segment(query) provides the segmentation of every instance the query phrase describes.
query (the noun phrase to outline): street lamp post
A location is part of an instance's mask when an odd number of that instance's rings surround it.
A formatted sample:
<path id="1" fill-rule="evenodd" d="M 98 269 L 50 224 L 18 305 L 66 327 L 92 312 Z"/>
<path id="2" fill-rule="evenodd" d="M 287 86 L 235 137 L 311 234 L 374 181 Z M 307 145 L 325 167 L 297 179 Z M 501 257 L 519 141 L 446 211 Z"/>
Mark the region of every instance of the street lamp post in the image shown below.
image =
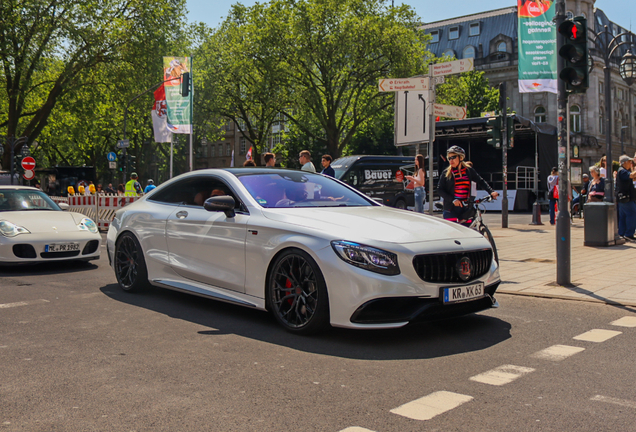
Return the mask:
<path id="1" fill-rule="evenodd" d="M 11 185 L 13 185 L 14 175 L 15 172 L 14 167 L 14 155 L 16 146 L 27 141 L 29 137 L 23 137 L 17 138 L 17 140 L 15 136 L 6 137 L 6 138 L 10 148 L 10 179 Z M 0 157 L 2 157 L 4 153 L 4 146 L 0 146 Z"/>

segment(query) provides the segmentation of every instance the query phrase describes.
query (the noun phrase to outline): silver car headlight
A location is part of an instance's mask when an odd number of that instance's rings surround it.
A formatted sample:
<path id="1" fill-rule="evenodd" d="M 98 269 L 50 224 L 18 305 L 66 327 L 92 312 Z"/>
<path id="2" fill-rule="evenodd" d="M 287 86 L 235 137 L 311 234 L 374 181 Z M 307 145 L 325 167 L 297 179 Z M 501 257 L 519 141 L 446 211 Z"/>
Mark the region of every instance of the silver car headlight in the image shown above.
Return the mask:
<path id="1" fill-rule="evenodd" d="M 398 275 L 400 272 L 397 260 L 397 255 L 393 253 L 372 247 L 348 241 L 331 241 L 332 248 L 341 259 L 350 264 L 370 271 L 386 275 Z"/>
<path id="2" fill-rule="evenodd" d="M 96 225 L 94 221 L 88 218 L 83 218 L 78 225 L 78 228 L 81 230 L 89 231 L 93 233 L 97 233 L 98 231 L 97 225 Z"/>
<path id="3" fill-rule="evenodd" d="M 7 237 L 14 237 L 20 234 L 24 234 L 31 233 L 26 228 L 19 226 L 8 221 L 0 221 L 0 234 Z"/>

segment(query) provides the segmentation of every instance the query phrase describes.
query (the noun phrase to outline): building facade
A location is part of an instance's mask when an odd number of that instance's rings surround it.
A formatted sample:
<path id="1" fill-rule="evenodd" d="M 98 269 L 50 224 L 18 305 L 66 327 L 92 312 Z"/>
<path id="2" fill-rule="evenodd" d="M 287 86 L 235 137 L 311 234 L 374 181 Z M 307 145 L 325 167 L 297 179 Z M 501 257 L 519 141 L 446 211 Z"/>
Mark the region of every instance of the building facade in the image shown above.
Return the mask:
<path id="1" fill-rule="evenodd" d="M 432 37 L 429 50 L 437 56 L 448 55 L 460 59 L 473 57 L 475 69 L 484 72 L 492 86 L 503 82 L 507 83 L 508 106 L 519 115 L 536 121 L 557 124 L 557 96 L 552 93 L 519 93 L 518 78 L 518 28 L 517 7 L 515 6 L 426 24 L 421 27 Z M 597 50 L 592 50 L 593 69 L 590 74 L 589 88 L 585 94 L 572 95 L 569 99 L 572 157 L 582 159 L 585 168 L 597 162 L 606 151 L 605 124 L 606 116 L 605 109 L 604 62 Z M 612 155 L 616 161 L 620 155 L 622 139 L 625 153 L 634 155 L 636 148 L 636 85 L 627 86 L 617 71 L 620 60 L 627 48 L 623 46 L 612 61 L 611 79 L 612 97 Z M 595 8 L 595 0 L 566 0 L 567 17 L 582 16 L 587 18 L 588 28 L 599 34 L 607 26 L 614 36 L 626 31 L 609 20 L 602 10 Z M 593 47 L 591 41 L 588 46 Z"/>

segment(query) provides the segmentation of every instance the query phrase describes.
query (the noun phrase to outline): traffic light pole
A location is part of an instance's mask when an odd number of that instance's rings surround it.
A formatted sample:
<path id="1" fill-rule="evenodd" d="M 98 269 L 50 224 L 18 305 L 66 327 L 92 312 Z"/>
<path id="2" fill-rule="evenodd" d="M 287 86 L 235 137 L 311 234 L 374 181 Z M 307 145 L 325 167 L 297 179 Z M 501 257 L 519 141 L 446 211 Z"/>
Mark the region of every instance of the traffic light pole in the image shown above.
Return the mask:
<path id="1" fill-rule="evenodd" d="M 567 151 L 566 147 L 567 137 L 566 110 L 568 98 L 564 79 L 557 79 L 558 136 L 558 160 L 559 178 L 558 191 L 559 195 L 558 204 L 558 215 L 556 221 L 556 247 L 557 269 L 557 284 L 563 286 L 571 285 L 571 236 L 570 215 L 568 199 L 569 193 L 569 185 L 567 171 Z M 557 29 L 565 20 L 565 0 L 557 0 L 555 17 Z M 557 56 L 557 75 L 560 75 L 565 66 L 565 59 L 561 56 Z M 557 52 L 565 43 L 563 35 L 557 32 Z"/>
<path id="2" fill-rule="evenodd" d="M 505 81 L 500 84 L 500 100 L 502 100 L 502 131 L 501 135 L 502 145 L 502 177 L 503 181 L 502 206 L 502 228 L 508 228 L 508 206 L 507 183 L 507 151 L 508 143 L 507 106 L 506 83 Z"/>

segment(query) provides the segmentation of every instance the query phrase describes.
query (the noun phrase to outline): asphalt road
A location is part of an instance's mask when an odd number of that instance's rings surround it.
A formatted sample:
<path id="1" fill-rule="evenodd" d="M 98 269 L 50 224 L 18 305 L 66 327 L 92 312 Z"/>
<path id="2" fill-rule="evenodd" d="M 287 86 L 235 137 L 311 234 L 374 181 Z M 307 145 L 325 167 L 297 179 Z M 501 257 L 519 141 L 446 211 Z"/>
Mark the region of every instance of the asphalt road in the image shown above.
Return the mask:
<path id="1" fill-rule="evenodd" d="M 355 331 L 336 329 L 315 337 L 300 337 L 284 332 L 269 314 L 161 289 L 130 295 L 119 290 L 104 253 L 96 264 L 62 264 L 0 269 L 0 431 L 335 431 L 398 431 L 636 431 L 636 362 L 634 358 L 636 328 L 610 324 L 626 316 L 636 320 L 636 310 L 607 305 L 499 295 L 500 308 L 459 319 L 389 331 Z M 603 342 L 572 339 L 594 329 L 618 332 L 593 334 Z M 426 421 L 408 417 L 433 416 Z"/>

